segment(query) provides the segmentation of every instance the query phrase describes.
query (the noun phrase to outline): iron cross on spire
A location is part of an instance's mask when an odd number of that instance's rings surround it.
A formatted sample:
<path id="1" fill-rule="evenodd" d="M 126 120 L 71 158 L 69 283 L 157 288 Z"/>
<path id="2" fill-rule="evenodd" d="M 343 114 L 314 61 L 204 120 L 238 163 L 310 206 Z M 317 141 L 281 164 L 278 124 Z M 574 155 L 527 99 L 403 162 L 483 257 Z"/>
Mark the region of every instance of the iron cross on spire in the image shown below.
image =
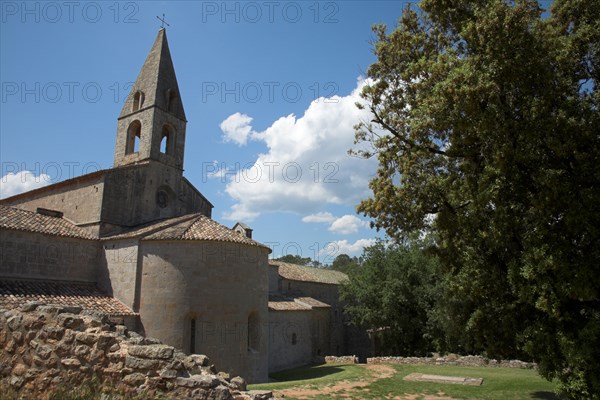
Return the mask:
<path id="1" fill-rule="evenodd" d="M 164 28 L 164 25 L 169 26 L 171 26 L 166 22 L 165 18 L 165 14 L 163 13 L 161 18 L 158 16 L 155 17 L 161 21 L 161 28 L 165 29 Z"/>

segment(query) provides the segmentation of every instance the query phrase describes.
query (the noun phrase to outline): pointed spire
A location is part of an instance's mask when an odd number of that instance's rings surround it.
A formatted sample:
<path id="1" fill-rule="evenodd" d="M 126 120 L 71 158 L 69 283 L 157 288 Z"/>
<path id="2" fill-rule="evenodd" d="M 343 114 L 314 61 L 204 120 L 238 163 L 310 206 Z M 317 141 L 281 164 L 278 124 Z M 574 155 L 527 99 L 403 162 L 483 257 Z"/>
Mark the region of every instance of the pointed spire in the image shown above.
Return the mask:
<path id="1" fill-rule="evenodd" d="M 131 92 L 128 97 L 120 114 L 119 119 L 131 114 L 136 111 L 146 109 L 150 107 L 157 107 L 172 114 L 181 120 L 186 121 L 185 114 L 169 49 L 165 29 L 161 28 L 136 80 Z"/>

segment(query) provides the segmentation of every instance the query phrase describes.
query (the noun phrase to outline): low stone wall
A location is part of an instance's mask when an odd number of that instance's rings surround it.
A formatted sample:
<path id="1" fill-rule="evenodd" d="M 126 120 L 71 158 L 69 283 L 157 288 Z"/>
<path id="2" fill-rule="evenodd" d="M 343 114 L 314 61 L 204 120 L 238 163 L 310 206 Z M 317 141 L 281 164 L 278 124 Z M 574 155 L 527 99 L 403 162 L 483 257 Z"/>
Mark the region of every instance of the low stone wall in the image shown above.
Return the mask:
<path id="1" fill-rule="evenodd" d="M 358 357 L 357 357 L 353 355 L 351 356 L 325 356 L 324 358 L 324 362 L 328 364 L 331 363 L 337 363 L 354 364 L 358 364 L 359 362 Z"/>
<path id="2" fill-rule="evenodd" d="M 104 317 L 83 311 L 78 307 L 64 307 L 29 303 L 20 310 L 0 310 L 0 388 L 10 388 L 22 398 L 44 398 L 54 391 L 78 385 L 87 380 L 96 379 L 101 383 L 125 395 L 141 394 L 149 397 L 160 392 L 164 398 L 183 398 L 221 400 L 266 399 L 273 397 L 269 392 L 254 393 L 246 391 L 246 381 L 240 377 L 231 378 L 225 373 L 218 373 L 205 355 L 187 355 L 155 339 L 147 338 L 128 330 L 125 326 L 112 324 Z"/>
<path id="3" fill-rule="evenodd" d="M 515 368 L 532 369 L 538 366 L 534 363 L 525 362 L 517 360 L 500 360 L 500 361 L 479 356 L 460 356 L 451 354 L 446 356 L 441 357 L 379 357 L 367 358 L 367 364 L 399 364 L 422 365 L 453 365 L 466 366 L 489 367 L 500 367 Z"/>

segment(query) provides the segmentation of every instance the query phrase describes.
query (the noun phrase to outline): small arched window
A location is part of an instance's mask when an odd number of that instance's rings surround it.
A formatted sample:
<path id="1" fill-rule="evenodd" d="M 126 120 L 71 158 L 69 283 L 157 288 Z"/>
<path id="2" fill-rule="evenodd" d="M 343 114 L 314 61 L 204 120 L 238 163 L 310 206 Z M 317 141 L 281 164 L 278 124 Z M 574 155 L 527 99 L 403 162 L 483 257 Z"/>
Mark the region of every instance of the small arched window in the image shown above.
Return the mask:
<path id="1" fill-rule="evenodd" d="M 292 333 L 291 342 L 292 345 L 296 345 L 297 343 L 297 337 L 296 333 Z"/>
<path id="2" fill-rule="evenodd" d="M 174 136 L 173 134 L 174 130 L 168 125 L 164 125 L 162 129 L 161 135 L 160 152 L 169 155 L 174 155 Z"/>
<path id="3" fill-rule="evenodd" d="M 196 346 L 195 348 L 196 340 L 196 320 L 197 319 L 193 318 L 190 321 L 190 354 L 195 354 L 196 352 Z"/>
<path id="4" fill-rule="evenodd" d="M 260 351 L 260 338 L 259 319 L 257 313 L 254 312 L 249 315 L 248 319 L 247 342 L 248 351 Z"/>
<path id="5" fill-rule="evenodd" d="M 139 151 L 139 144 L 141 137 L 141 124 L 139 120 L 134 120 L 129 126 L 127 130 L 126 149 L 125 153 L 130 154 L 135 153 Z"/>
<path id="6" fill-rule="evenodd" d="M 168 89 L 166 93 L 166 97 L 167 111 L 169 112 L 173 112 L 175 108 L 176 98 L 177 100 L 177 95 L 176 91 L 172 89 Z"/>
<path id="7" fill-rule="evenodd" d="M 138 91 L 134 94 L 133 109 L 132 111 L 136 111 L 142 108 L 145 98 L 144 94 L 142 91 Z"/>

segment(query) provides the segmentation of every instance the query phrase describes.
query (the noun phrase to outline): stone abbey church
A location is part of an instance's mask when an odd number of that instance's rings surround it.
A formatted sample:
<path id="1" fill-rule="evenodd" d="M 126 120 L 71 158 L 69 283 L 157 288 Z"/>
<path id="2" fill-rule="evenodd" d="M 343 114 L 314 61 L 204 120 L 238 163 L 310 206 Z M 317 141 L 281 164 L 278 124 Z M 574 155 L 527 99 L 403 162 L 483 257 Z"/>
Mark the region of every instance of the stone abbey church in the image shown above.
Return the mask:
<path id="1" fill-rule="evenodd" d="M 252 230 L 240 222 L 230 229 L 211 219 L 212 204 L 183 175 L 186 128 L 186 118 L 164 29 L 161 28 L 118 118 L 113 167 L 0 200 L 0 309 L 19 307 L 30 301 L 40 301 L 51 304 L 76 305 L 101 313 L 139 332 L 187 352 L 207 354 L 218 369 L 245 377 L 250 382 L 266 381 L 270 372 L 310 363 L 315 357 L 358 353 L 357 334 L 343 322 L 338 295 L 338 284 L 348 277 L 339 272 L 269 261 L 270 248 L 252 239 Z"/>

